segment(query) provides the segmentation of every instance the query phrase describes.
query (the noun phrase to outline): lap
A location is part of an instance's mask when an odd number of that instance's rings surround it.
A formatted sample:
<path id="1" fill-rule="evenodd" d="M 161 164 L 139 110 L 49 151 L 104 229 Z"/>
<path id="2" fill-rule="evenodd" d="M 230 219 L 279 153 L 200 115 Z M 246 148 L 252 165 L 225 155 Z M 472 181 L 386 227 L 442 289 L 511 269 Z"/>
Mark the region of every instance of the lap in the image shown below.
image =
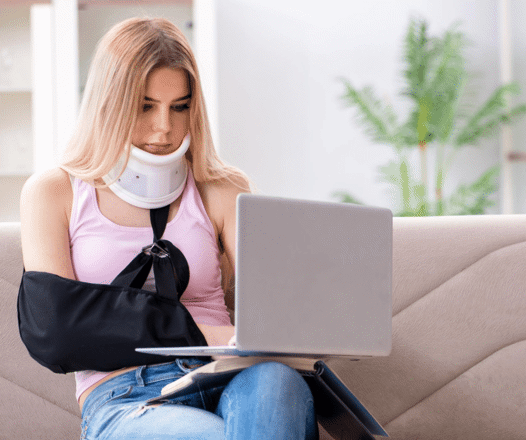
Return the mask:
<path id="1" fill-rule="evenodd" d="M 271 404 L 275 404 L 277 400 L 312 400 L 312 396 L 306 383 L 298 372 L 290 367 L 277 362 L 266 362 L 255 365 L 240 372 L 226 387 L 221 396 L 220 407 L 217 412 L 221 414 L 221 404 L 225 401 L 230 401 L 228 406 L 231 408 L 234 401 L 237 406 L 245 405 L 254 399 Z"/>
<path id="2" fill-rule="evenodd" d="M 213 413 L 219 398 L 218 391 L 188 394 L 161 405 L 145 405 L 148 399 L 159 396 L 163 387 L 190 371 L 182 364 L 193 363 L 185 361 L 139 368 L 132 372 L 126 373 L 100 385 L 94 389 L 85 402 L 82 415 L 82 439 L 124 439 L 129 440 L 149 438 L 154 439 L 222 439 L 224 430 L 222 419 Z"/>
<path id="3" fill-rule="evenodd" d="M 163 387 L 185 373 L 180 371 L 176 374 L 168 373 L 170 366 L 141 367 L 137 372 L 127 373 L 128 377 L 120 377 L 105 383 L 95 389 L 86 401 L 83 413 L 82 439 L 121 439 L 132 440 L 142 438 L 161 439 L 224 439 L 227 432 L 227 438 L 232 438 L 226 425 L 233 426 L 233 422 L 246 424 L 247 420 L 255 417 L 254 411 L 261 414 L 272 412 L 281 407 L 284 411 L 277 411 L 286 419 L 305 418 L 305 414 L 286 413 L 292 402 L 299 401 L 301 405 L 291 405 L 295 408 L 306 408 L 302 411 L 313 413 L 312 396 L 304 380 L 295 370 L 278 363 L 266 363 L 254 366 L 241 372 L 225 387 L 183 396 L 172 401 L 154 406 L 146 406 L 145 401 L 160 394 Z M 177 362 L 170 368 L 177 370 Z M 286 426 L 290 420 L 284 420 Z"/>

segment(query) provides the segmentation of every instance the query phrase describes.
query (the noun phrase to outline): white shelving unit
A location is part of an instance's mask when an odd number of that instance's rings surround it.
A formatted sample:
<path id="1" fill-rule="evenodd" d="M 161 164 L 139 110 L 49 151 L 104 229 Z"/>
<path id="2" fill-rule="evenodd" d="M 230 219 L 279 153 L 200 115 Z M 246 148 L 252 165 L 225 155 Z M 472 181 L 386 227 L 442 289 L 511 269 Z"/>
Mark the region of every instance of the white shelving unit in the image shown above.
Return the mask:
<path id="1" fill-rule="evenodd" d="M 175 0 L 171 2 L 160 0 L 129 1 L 43 0 L 33 3 L 29 0 L 5 2 L 1 4 L 0 25 L 0 184 L 2 188 L 0 195 L 0 221 L 19 221 L 19 199 L 22 185 L 33 172 L 54 166 L 61 149 L 65 147 L 75 121 L 92 54 L 98 40 L 115 23 L 132 16 L 164 16 L 181 28 L 193 46 L 198 62 L 213 133 L 217 144 L 216 62 L 215 57 L 215 0 Z"/>
<path id="2" fill-rule="evenodd" d="M 23 7 L 3 7 L 0 16 L 0 176 L 5 177 L 28 176 L 32 170 L 32 94 L 31 65 L 30 22 L 30 9 L 28 5 Z"/>
<path id="3" fill-rule="evenodd" d="M 19 200 L 21 188 L 33 169 L 33 120 L 32 103 L 33 93 L 31 51 L 30 8 L 29 4 L 19 6 L 2 6 L 0 17 L 0 183 L 1 187 L 0 196 L 0 221 L 17 221 L 19 217 Z"/>

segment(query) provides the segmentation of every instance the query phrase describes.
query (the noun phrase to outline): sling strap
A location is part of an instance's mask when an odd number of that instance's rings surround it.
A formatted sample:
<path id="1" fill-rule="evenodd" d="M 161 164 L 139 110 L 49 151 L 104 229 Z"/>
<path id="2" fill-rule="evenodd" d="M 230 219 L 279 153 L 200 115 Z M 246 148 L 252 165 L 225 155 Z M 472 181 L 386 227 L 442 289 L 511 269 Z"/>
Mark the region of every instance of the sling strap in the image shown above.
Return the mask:
<path id="1" fill-rule="evenodd" d="M 172 297 L 175 293 L 179 300 L 188 285 L 190 275 L 188 263 L 181 251 L 169 241 L 162 239 L 167 223 L 170 205 L 164 207 L 150 210 L 150 219 L 153 231 L 153 243 L 145 247 L 112 282 L 112 285 L 137 288 L 142 288 L 153 266 L 157 294 L 167 297 Z"/>

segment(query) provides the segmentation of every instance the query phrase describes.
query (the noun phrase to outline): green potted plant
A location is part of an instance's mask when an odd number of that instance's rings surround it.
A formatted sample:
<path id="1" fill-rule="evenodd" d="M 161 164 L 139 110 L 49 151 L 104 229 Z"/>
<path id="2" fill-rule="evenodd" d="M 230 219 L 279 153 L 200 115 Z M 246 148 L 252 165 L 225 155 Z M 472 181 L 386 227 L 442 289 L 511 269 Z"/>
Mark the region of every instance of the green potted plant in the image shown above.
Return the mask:
<path id="1" fill-rule="evenodd" d="M 400 121 L 394 109 L 388 104 L 378 99 L 370 86 L 358 91 L 348 80 L 342 78 L 346 90 L 342 97 L 346 106 L 356 109 L 359 120 L 373 141 L 393 145 L 397 158 L 380 168 L 382 178 L 396 187 L 401 205 L 395 215 L 406 216 L 480 214 L 495 203 L 490 197 L 497 189 L 498 165 L 487 170 L 471 184 L 461 185 L 446 199 L 443 189 L 446 176 L 459 150 L 464 147 L 478 145 L 482 139 L 494 136 L 501 125 L 512 123 L 526 113 L 526 104 L 510 107 L 508 99 L 511 94 L 517 94 L 519 90 L 518 84 L 507 84 L 497 88 L 489 98 L 477 109 L 471 110 L 465 100 L 466 88 L 470 76 L 466 70 L 463 52 L 466 45 L 466 39 L 456 26 L 451 27 L 440 37 L 429 36 L 426 21 L 411 19 L 405 39 L 403 77 L 406 85 L 400 94 L 409 100 L 411 107 L 408 115 L 404 121 Z M 434 187 L 432 192 L 428 187 L 428 156 L 431 148 L 435 154 Z M 410 160 L 410 154 L 415 148 L 419 149 L 420 167 L 414 167 Z M 341 191 L 333 194 L 342 201 L 352 202 L 357 200 L 347 192 Z M 414 178 L 415 168 L 419 168 L 419 178 Z"/>

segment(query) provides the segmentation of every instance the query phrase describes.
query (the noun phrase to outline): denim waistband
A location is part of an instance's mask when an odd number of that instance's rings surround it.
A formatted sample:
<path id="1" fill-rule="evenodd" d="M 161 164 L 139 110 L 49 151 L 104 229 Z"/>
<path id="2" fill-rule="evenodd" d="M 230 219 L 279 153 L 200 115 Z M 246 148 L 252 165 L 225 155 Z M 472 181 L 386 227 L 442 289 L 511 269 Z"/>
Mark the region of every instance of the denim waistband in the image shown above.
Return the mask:
<path id="1" fill-rule="evenodd" d="M 205 364 L 202 360 L 190 358 L 191 359 L 181 358 L 172 362 L 147 366 L 140 366 L 135 370 L 130 372 L 135 376 L 135 381 L 134 385 L 141 386 L 145 386 L 157 382 L 167 380 L 171 380 L 177 377 L 181 377 L 196 368 Z"/>

